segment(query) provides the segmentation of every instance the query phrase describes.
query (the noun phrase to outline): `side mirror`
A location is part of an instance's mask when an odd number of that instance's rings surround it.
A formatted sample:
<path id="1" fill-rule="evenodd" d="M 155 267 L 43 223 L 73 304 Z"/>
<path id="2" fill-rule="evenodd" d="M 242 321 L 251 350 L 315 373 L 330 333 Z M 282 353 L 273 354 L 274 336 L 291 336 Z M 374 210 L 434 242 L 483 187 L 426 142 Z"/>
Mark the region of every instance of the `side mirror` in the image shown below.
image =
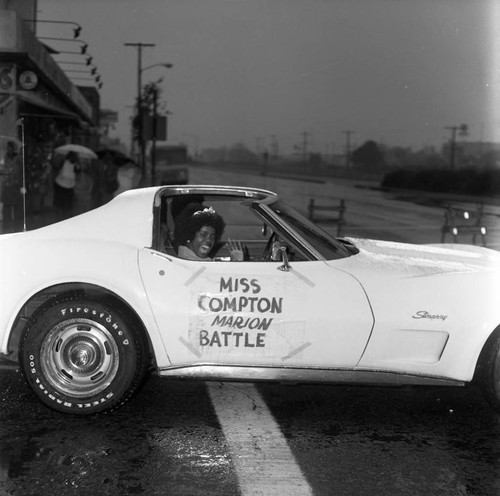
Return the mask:
<path id="1" fill-rule="evenodd" d="M 283 265 L 279 266 L 277 270 L 286 271 L 290 271 L 291 269 L 287 252 L 287 248 L 285 244 L 283 244 L 278 241 L 273 243 L 272 251 L 271 260 L 276 261 L 282 261 Z"/>
<path id="2" fill-rule="evenodd" d="M 279 266 L 278 270 L 287 272 L 291 270 L 291 267 L 289 263 L 288 255 L 286 250 L 286 246 L 281 246 L 280 250 L 281 250 L 283 265 Z"/>

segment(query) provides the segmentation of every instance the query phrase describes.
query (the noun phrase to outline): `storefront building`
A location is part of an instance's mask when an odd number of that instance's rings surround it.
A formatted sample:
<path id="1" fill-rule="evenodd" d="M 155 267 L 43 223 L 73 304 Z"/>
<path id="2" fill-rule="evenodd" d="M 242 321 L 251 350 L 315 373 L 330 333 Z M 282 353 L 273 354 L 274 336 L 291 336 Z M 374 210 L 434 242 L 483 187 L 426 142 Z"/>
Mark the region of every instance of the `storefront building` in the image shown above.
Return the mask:
<path id="1" fill-rule="evenodd" d="M 25 166 L 28 192 L 41 189 L 43 194 L 51 163 L 54 149 L 62 144 L 71 143 L 81 144 L 96 150 L 99 145 L 98 123 L 99 107 L 99 93 L 92 87 L 79 89 L 68 77 L 50 54 L 50 48 L 41 42 L 35 34 L 37 0 L 0 0 L 0 158 L 4 155 L 8 141 L 13 141 L 19 146 L 23 143 Z"/>

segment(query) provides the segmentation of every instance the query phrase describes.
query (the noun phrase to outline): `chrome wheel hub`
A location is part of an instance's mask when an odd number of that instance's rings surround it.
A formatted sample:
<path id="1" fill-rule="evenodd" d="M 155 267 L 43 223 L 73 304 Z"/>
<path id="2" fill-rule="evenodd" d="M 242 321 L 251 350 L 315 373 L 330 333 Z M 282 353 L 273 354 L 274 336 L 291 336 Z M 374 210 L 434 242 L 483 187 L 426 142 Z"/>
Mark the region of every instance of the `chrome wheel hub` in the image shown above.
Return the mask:
<path id="1" fill-rule="evenodd" d="M 49 383 L 57 390 L 64 394 L 75 397 L 87 397 L 97 394 L 106 388 L 116 375 L 119 363 L 119 352 L 115 339 L 105 327 L 93 321 L 84 319 L 72 319 L 55 326 L 49 333 L 41 348 L 41 368 Z"/>

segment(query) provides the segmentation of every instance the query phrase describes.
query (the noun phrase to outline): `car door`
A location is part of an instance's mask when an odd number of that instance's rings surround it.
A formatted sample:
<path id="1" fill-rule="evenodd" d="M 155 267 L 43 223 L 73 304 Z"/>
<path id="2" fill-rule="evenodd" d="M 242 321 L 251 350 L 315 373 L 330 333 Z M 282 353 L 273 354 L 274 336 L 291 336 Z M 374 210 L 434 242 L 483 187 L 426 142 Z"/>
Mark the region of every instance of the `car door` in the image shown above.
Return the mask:
<path id="1" fill-rule="evenodd" d="M 353 277 L 321 261 L 292 262 L 290 271 L 280 270 L 282 262 L 240 262 L 188 261 L 146 248 L 139 253 L 140 269 L 147 296 L 158 325 L 171 364 L 178 366 L 205 363 L 232 365 L 249 365 L 307 367 L 354 367 L 360 359 L 372 329 L 373 317 L 363 289 Z"/>

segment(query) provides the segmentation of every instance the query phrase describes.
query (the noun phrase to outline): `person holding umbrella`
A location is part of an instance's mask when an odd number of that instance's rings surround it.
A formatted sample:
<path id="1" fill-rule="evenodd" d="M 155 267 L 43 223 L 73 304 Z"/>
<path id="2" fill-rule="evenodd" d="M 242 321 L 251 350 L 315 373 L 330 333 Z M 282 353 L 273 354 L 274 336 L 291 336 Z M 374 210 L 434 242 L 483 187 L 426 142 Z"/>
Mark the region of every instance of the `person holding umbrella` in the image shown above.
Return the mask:
<path id="1" fill-rule="evenodd" d="M 117 165 L 113 155 L 109 150 L 105 150 L 98 153 L 99 160 L 92 164 L 91 174 L 93 182 L 91 195 L 93 208 L 96 208 L 106 203 L 112 199 L 114 191 L 116 191 L 119 185 L 117 177 Z"/>
<path id="2" fill-rule="evenodd" d="M 140 170 L 136 164 L 130 159 L 125 161 L 120 165 L 120 163 L 117 172 L 118 188 L 113 192 L 113 196 L 117 196 L 123 192 L 127 190 L 136 188 L 139 183 L 141 175 Z"/>
<path id="3" fill-rule="evenodd" d="M 79 170 L 79 159 L 78 155 L 74 150 L 67 153 L 61 168 L 57 174 L 54 181 L 54 205 L 57 211 L 58 220 L 62 220 L 71 217 L 73 213 L 74 199 L 74 191 L 76 184 L 76 175 Z"/>

